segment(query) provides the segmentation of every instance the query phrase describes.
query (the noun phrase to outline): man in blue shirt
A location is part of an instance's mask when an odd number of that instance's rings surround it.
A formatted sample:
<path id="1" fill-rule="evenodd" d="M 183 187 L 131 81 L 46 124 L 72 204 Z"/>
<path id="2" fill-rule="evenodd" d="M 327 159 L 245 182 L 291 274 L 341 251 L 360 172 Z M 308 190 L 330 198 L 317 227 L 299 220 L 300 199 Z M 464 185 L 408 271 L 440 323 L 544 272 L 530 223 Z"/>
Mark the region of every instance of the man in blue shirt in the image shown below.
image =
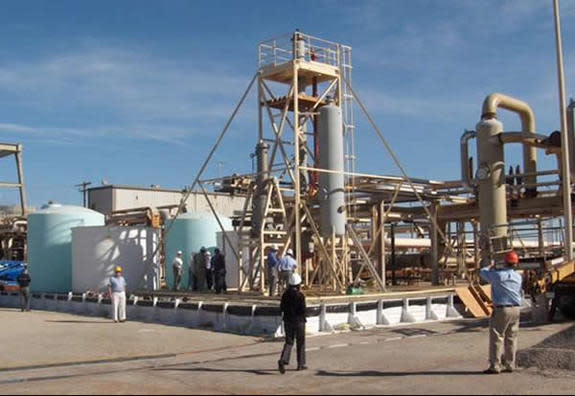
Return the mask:
<path id="1" fill-rule="evenodd" d="M 279 261 L 277 257 L 277 253 L 278 249 L 277 245 L 273 245 L 268 253 L 267 258 L 267 271 L 269 290 L 269 295 L 270 297 L 275 295 L 276 283 L 276 272 L 278 271 Z"/>
<path id="2" fill-rule="evenodd" d="M 513 250 L 504 254 L 505 268 L 497 269 L 492 266 L 485 267 L 480 270 L 480 276 L 492 285 L 493 312 L 490 322 L 490 346 L 489 350 L 490 360 L 490 368 L 484 371 L 485 374 L 500 374 L 502 367 L 504 372 L 513 372 L 515 368 L 515 360 L 519 330 L 520 310 L 522 299 L 522 277 L 514 269 L 519 261 L 518 256 Z M 504 354 L 501 350 L 504 343 Z"/>
<path id="3" fill-rule="evenodd" d="M 279 261 L 278 269 L 279 273 L 279 278 L 280 284 L 282 288 L 282 292 L 288 288 L 291 276 L 297 267 L 297 263 L 294 258 L 294 254 L 292 249 L 288 249 L 285 255 Z"/>

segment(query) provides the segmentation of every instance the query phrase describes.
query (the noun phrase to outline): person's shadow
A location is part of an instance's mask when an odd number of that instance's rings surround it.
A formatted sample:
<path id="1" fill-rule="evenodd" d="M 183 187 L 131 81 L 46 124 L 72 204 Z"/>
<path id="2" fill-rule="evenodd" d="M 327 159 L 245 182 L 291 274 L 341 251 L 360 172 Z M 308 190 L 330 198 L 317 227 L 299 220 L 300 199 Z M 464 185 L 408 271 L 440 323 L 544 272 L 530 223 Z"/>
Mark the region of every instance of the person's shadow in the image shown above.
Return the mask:
<path id="1" fill-rule="evenodd" d="M 344 371 L 332 371 L 318 370 L 316 374 L 317 376 L 326 377 L 398 377 L 421 376 L 462 376 L 485 375 L 480 371 L 427 371 L 405 372 L 394 372 L 372 371 L 342 372 Z"/>
<path id="2" fill-rule="evenodd" d="M 218 369 L 198 367 L 199 368 L 160 368 L 155 371 L 174 371 L 195 372 L 218 373 L 245 373 L 259 375 L 269 375 L 278 374 L 277 370 L 272 370 L 238 369 Z"/>

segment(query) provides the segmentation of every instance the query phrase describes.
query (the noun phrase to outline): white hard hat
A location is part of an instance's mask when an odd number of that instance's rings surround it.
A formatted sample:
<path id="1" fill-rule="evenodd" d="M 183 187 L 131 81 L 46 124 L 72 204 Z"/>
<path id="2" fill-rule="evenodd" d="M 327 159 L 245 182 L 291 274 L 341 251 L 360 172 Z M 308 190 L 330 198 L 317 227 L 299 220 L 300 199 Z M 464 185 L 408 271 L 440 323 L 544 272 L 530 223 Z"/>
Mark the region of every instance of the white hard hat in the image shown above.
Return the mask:
<path id="1" fill-rule="evenodd" d="M 300 275 L 296 273 L 295 273 L 290 276 L 289 283 L 290 286 L 298 286 L 302 283 L 302 279 Z"/>
<path id="2" fill-rule="evenodd" d="M 294 254 L 292 249 L 288 249 L 286 253 L 288 255 L 289 255 L 293 257 Z"/>
<path id="3" fill-rule="evenodd" d="M 184 253 L 181 251 L 177 251 L 177 255 L 181 255 Z"/>
<path id="4" fill-rule="evenodd" d="M 271 247 L 271 250 L 276 251 L 280 250 L 278 249 L 278 245 L 277 244 L 273 244 Z"/>
<path id="5" fill-rule="evenodd" d="M 205 255 L 207 256 L 211 256 L 211 252 L 210 251 L 206 251 Z"/>

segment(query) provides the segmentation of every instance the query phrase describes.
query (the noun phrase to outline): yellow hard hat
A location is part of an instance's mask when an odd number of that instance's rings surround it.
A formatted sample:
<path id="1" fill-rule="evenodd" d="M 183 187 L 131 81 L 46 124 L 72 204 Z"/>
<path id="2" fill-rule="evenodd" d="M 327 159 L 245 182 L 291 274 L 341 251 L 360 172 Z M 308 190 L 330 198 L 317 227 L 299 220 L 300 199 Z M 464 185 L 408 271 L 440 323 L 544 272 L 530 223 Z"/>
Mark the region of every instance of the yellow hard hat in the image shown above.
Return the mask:
<path id="1" fill-rule="evenodd" d="M 115 272 L 122 272 L 122 267 L 120 266 L 116 266 L 115 268 Z"/>

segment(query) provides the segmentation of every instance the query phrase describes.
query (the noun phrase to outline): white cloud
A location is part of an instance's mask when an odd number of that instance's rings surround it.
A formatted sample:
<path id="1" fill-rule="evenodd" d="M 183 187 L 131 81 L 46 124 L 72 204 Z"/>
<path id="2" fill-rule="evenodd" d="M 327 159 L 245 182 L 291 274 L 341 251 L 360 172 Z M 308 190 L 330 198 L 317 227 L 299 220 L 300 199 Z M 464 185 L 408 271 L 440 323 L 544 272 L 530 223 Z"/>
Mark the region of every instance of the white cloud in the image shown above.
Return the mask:
<path id="1" fill-rule="evenodd" d="M 226 120 L 249 81 L 249 76 L 190 61 L 173 61 L 156 59 L 144 53 L 112 48 L 91 48 L 80 51 L 59 54 L 33 62 L 0 62 L 0 102 L 4 110 L 0 110 L 0 131 L 41 135 L 87 137 L 116 135 L 159 140 L 174 143 L 185 137 L 215 125 L 220 126 Z M 29 119 L 12 119 L 6 106 L 35 115 L 42 119 L 58 119 L 48 126 L 44 120 L 41 127 L 31 126 Z"/>

